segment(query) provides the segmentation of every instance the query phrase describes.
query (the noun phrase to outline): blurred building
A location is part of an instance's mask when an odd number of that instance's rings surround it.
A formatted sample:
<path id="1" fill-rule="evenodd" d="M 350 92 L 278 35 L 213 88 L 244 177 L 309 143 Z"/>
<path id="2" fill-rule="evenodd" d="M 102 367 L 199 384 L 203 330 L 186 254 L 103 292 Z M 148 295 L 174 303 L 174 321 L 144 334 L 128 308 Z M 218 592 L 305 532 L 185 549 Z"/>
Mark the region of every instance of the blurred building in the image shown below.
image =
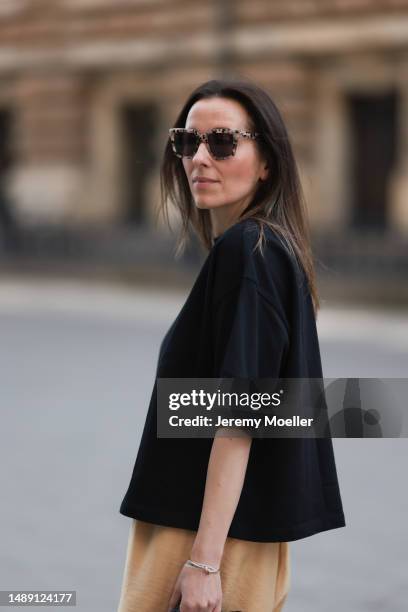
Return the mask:
<path id="1" fill-rule="evenodd" d="M 159 195 L 158 169 L 167 134 L 187 94 L 202 81 L 225 74 L 249 77 L 268 90 L 280 108 L 287 123 L 303 179 L 313 229 L 324 250 L 351 240 L 358 255 L 362 242 L 376 254 L 386 244 L 387 258 L 407 244 L 408 232 L 408 0 L 213 0 L 198 3 L 187 0 L 3 0 L 0 4 L 0 161 L 1 188 L 21 224 L 50 223 L 68 225 L 132 226 L 147 229 L 152 226 Z"/>

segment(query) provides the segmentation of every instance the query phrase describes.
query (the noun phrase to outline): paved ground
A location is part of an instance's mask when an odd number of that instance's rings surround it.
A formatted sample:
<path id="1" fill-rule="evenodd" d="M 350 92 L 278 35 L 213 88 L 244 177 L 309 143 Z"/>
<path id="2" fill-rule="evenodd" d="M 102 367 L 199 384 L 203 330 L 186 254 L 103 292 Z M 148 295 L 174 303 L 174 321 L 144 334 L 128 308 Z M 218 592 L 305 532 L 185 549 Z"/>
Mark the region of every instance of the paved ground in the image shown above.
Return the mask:
<path id="1" fill-rule="evenodd" d="M 130 521 L 117 512 L 129 480 L 149 400 L 159 344 L 164 333 L 187 296 L 181 293 L 148 292 L 70 283 L 0 281 L 0 379 L 2 424 L 0 474 L 1 495 L 0 518 L 0 589 L 76 589 L 79 612 L 115 612 L 119 593 Z M 408 512 L 407 466 L 408 444 L 406 439 L 335 440 L 334 444 L 348 529 L 335 530 L 292 543 L 292 588 L 286 612 L 405 612 L 408 599 L 408 530 L 405 523 Z M 327 309 L 322 311 L 318 321 L 325 377 L 406 377 L 408 370 L 408 314 Z"/>

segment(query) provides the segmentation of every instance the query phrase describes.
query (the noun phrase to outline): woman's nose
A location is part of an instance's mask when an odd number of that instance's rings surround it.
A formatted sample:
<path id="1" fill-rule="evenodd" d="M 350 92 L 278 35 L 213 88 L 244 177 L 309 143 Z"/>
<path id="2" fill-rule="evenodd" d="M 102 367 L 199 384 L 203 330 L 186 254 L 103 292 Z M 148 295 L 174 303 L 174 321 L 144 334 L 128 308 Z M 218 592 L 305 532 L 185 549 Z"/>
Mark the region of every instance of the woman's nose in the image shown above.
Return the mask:
<path id="1" fill-rule="evenodd" d="M 205 143 L 201 141 L 197 150 L 192 159 L 193 163 L 194 161 L 199 162 L 208 161 L 209 155 L 209 153 Z"/>

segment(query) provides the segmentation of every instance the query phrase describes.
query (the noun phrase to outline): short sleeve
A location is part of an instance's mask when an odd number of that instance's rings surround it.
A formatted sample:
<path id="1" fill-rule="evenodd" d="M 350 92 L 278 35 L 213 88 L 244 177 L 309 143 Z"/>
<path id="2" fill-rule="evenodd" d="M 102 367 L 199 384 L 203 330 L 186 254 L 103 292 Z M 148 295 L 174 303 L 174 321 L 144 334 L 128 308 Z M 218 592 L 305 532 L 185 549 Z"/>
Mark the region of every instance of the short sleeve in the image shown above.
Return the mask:
<path id="1" fill-rule="evenodd" d="M 237 379 L 228 384 L 227 392 L 250 393 L 257 391 L 256 379 L 280 377 L 288 345 L 288 334 L 273 306 L 258 290 L 256 283 L 244 277 L 239 285 L 227 292 L 214 309 L 214 367 L 213 376 L 218 378 Z M 228 416 L 244 417 L 255 416 L 248 407 L 244 408 L 234 406 L 229 408 Z M 251 426 L 235 426 L 235 429 L 244 430 L 251 438 L 262 436 L 261 430 L 255 430 Z"/>
<path id="2" fill-rule="evenodd" d="M 260 292 L 255 282 L 247 278 L 243 278 L 238 285 L 229 291 L 214 305 L 213 322 L 214 369 L 213 376 L 224 378 L 276 378 L 280 376 L 289 341 L 287 329 L 270 300 Z"/>

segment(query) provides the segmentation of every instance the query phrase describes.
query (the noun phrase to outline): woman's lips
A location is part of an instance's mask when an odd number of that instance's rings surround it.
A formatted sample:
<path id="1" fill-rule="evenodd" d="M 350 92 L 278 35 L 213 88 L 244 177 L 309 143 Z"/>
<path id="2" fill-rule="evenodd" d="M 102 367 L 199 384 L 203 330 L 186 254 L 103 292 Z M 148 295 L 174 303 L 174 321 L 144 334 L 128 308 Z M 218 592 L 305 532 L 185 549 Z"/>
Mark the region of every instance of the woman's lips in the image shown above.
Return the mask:
<path id="1" fill-rule="evenodd" d="M 193 186 L 195 186 L 197 188 L 206 188 L 217 183 L 218 181 L 207 179 L 198 179 L 193 181 Z"/>

